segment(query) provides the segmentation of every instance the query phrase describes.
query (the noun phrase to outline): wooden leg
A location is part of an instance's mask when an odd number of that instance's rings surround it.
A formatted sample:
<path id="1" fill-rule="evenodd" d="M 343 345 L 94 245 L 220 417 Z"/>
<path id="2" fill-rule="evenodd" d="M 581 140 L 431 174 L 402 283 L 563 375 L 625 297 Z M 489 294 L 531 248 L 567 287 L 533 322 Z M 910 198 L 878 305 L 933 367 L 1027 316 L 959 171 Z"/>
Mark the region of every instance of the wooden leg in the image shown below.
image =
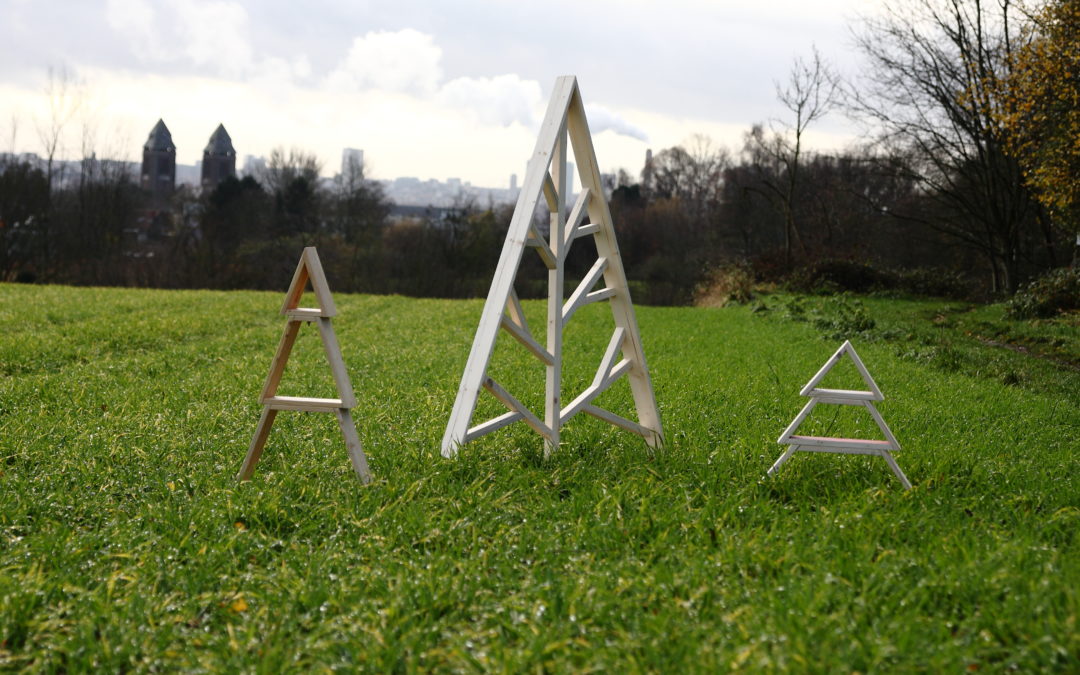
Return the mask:
<path id="1" fill-rule="evenodd" d="M 271 428 L 278 412 L 265 405 L 245 459 L 237 478 L 240 482 L 250 480 L 256 465 L 262 453 Z"/>
<path id="2" fill-rule="evenodd" d="M 365 454 L 362 449 L 349 409 L 338 409 L 336 413 L 340 428 L 344 436 L 347 450 L 355 472 L 363 484 L 369 484 L 372 479 Z"/>
<path id="3" fill-rule="evenodd" d="M 905 489 L 909 490 L 912 489 L 912 485 L 909 481 L 892 456 L 888 451 L 883 451 L 881 454 L 890 467 L 901 482 Z"/>
<path id="4" fill-rule="evenodd" d="M 772 466 L 767 472 L 768 476 L 774 474 L 782 465 L 788 461 L 792 455 L 799 447 L 791 444 Z"/>

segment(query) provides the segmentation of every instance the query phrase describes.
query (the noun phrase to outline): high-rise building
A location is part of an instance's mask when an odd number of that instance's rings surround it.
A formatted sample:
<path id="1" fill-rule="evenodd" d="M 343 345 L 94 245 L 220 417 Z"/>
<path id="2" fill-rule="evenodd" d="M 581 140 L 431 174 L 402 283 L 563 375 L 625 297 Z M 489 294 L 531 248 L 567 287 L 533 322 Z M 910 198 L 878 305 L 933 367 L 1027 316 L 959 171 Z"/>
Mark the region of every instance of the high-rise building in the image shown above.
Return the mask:
<path id="1" fill-rule="evenodd" d="M 512 191 L 516 191 L 518 187 L 517 183 L 518 179 L 517 174 L 515 173 L 510 175 L 510 182 L 509 189 Z"/>
<path id="2" fill-rule="evenodd" d="M 235 165 L 236 153 L 229 135 L 221 123 L 217 128 L 212 135 L 203 153 L 201 183 L 204 190 L 211 190 L 228 177 L 236 177 Z"/>
<path id="3" fill-rule="evenodd" d="M 348 148 L 344 148 L 342 153 L 341 176 L 350 176 L 354 175 L 363 176 L 364 162 L 364 153 L 362 149 Z"/>
<path id="4" fill-rule="evenodd" d="M 171 132 L 160 118 L 151 131 L 143 149 L 143 155 L 141 177 L 141 187 L 150 192 L 156 201 L 165 201 L 175 191 L 176 165 L 176 147 L 172 141 Z"/>

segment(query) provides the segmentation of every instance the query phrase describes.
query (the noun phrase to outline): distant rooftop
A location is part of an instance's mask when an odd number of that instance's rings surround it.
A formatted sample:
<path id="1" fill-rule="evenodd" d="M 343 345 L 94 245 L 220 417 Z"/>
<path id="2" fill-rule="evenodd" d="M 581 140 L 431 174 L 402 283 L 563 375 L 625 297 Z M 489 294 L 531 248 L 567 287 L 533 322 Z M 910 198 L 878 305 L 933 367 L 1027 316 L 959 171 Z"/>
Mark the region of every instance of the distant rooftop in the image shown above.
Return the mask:
<path id="1" fill-rule="evenodd" d="M 203 153 L 213 156 L 235 156 L 236 152 L 232 144 L 231 138 L 222 124 L 219 125 L 210 138 L 209 142 Z"/>
<path id="2" fill-rule="evenodd" d="M 147 141 L 144 146 L 144 151 L 166 151 L 175 152 L 176 148 L 172 140 L 171 133 L 161 118 L 151 130 Z"/>

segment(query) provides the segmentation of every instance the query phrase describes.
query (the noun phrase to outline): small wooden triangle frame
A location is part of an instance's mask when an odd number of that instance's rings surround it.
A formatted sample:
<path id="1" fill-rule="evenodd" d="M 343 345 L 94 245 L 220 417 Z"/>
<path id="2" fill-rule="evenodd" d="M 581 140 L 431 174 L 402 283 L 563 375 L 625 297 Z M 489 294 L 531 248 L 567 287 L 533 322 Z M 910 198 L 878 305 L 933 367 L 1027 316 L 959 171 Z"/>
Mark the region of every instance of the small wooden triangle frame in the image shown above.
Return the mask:
<path id="1" fill-rule="evenodd" d="M 350 412 L 357 402 L 330 319 L 337 313 L 320 260 L 314 247 L 304 249 L 280 312 L 287 317 L 286 326 L 260 396 L 263 410 L 243 465 L 238 475 L 240 481 L 250 480 L 260 457 L 278 411 L 332 412 L 336 415 L 354 470 L 363 483 L 370 483 L 371 475 Z M 318 322 L 320 334 L 339 397 L 334 399 L 280 396 L 276 393 L 302 322 Z M 319 305 L 318 309 L 297 307 L 309 281 Z"/>
<path id="2" fill-rule="evenodd" d="M 561 427 L 580 411 L 642 436 L 652 448 L 662 443 L 662 428 L 634 312 L 580 92 L 574 75 L 558 78 L 531 157 L 443 440 L 441 450 L 444 457 L 453 457 L 461 445 L 520 420 L 545 437 L 545 455 L 558 448 Z M 609 300 L 616 326 L 592 384 L 566 406 L 562 405 L 561 381 L 563 328 L 574 313 L 587 304 Z M 545 416 L 541 419 L 488 375 L 487 371 L 500 330 L 505 330 L 546 366 Z M 540 344 L 531 334 L 513 285 L 526 247 L 535 248 L 549 272 L 549 287 L 546 346 Z M 564 300 L 565 260 L 575 239 L 593 236 L 599 258 L 570 296 Z M 634 422 L 593 405 L 593 400 L 624 375 L 628 376 L 639 422 Z M 507 407 L 509 412 L 470 428 L 481 389 L 485 389 Z M 567 146 L 572 147 L 583 188 L 567 217 Z M 533 216 L 541 197 L 546 200 L 550 216 L 549 236 L 546 240 L 534 225 Z"/>
<path id="3" fill-rule="evenodd" d="M 778 443 L 790 445 L 768 471 L 771 476 L 797 451 L 827 452 L 850 454 L 868 454 L 882 456 L 906 489 L 911 489 L 911 484 L 890 453 L 901 447 L 873 403 L 883 400 L 883 396 L 850 342 L 846 340 L 801 391 L 800 395 L 807 396 L 811 399 L 778 439 Z M 873 440 L 804 436 L 794 434 L 818 403 L 864 406 L 868 411 L 887 440 Z M 817 387 L 825 377 L 839 362 L 845 354 L 851 359 L 869 390 L 865 391 L 824 389 Z"/>

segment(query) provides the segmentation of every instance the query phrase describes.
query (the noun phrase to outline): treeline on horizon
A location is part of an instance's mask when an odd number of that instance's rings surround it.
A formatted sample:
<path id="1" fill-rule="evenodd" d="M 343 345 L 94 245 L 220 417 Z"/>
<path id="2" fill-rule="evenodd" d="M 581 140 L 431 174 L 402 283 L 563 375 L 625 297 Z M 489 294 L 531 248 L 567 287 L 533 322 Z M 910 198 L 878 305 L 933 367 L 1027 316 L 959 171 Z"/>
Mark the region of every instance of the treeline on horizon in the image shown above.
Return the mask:
<path id="1" fill-rule="evenodd" d="M 965 0 L 919 0 L 860 23 L 858 35 L 865 64 L 857 80 L 841 81 L 818 55 L 796 60 L 787 80 L 777 84 L 777 96 L 789 113 L 788 120 L 749 128 L 739 149 L 720 148 L 701 136 L 658 152 L 636 176 L 622 170 L 605 185 L 634 301 L 649 304 L 687 304 L 723 270 L 735 267 L 756 281 L 787 283 L 797 288 L 892 289 L 919 294 L 988 297 L 1013 293 L 1026 281 L 1074 261 L 1080 181 L 1080 152 L 1071 140 L 1079 136 L 1080 0 L 1057 0 L 1023 8 Z M 279 289 L 288 280 L 303 245 L 317 245 L 334 290 L 439 297 L 481 297 L 486 295 L 514 206 L 463 202 L 421 218 L 391 221 L 391 205 L 378 185 L 354 170 L 325 185 L 313 155 L 275 150 L 260 176 L 226 180 L 212 190 L 177 189 L 169 204 L 155 204 L 123 164 L 86 159 L 77 175 L 61 181 L 52 168 L 53 145 L 40 166 L 7 154 L 0 164 L 0 280 L 48 283 L 230 289 Z M 854 115 L 873 130 L 863 146 L 828 156 L 805 149 L 805 131 L 829 113 Z M 546 275 L 538 257 L 526 251 L 518 290 L 525 297 L 546 296 Z M 575 246 L 568 262 L 568 279 L 581 278 L 596 257 L 590 246 Z"/>

